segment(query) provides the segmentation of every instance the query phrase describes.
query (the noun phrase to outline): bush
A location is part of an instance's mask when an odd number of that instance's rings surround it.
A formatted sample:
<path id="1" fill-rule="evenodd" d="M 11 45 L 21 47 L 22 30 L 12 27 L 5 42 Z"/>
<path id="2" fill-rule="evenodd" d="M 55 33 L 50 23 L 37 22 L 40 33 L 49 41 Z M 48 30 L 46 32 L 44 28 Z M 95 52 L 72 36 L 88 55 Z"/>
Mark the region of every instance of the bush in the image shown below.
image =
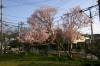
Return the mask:
<path id="1" fill-rule="evenodd" d="M 61 56 L 62 57 L 58 58 L 58 61 L 67 61 L 69 59 L 67 57 Z"/>
<path id="2" fill-rule="evenodd" d="M 88 61 L 84 63 L 83 62 L 83 66 L 100 66 L 100 62 L 96 60 L 90 60 L 92 61 Z"/>

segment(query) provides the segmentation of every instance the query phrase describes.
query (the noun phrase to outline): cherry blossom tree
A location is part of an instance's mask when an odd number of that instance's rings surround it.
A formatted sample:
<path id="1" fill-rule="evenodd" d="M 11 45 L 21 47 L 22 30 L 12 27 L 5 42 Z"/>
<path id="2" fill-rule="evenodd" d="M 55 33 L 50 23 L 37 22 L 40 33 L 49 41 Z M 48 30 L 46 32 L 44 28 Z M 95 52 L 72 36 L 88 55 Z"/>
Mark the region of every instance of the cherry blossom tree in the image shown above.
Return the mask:
<path id="1" fill-rule="evenodd" d="M 69 10 L 71 11 L 64 14 L 63 15 L 61 18 L 63 22 L 62 26 L 63 28 L 63 34 L 66 39 L 69 43 L 69 54 L 71 55 L 72 44 L 73 42 L 78 36 L 80 28 L 82 28 L 89 24 L 91 21 L 85 14 L 81 13 L 78 12 L 81 10 L 80 6 L 78 6 Z"/>
<path id="2" fill-rule="evenodd" d="M 27 19 L 27 23 L 30 24 L 31 27 L 29 31 L 22 32 L 19 36 L 18 39 L 20 39 L 20 40 L 25 42 L 29 44 L 29 48 L 32 44 L 33 46 L 35 41 L 36 42 L 40 44 L 41 44 L 48 39 L 48 37 L 52 39 L 53 35 L 54 37 L 53 24 L 54 16 L 57 12 L 57 8 L 49 7 L 46 7 L 42 8 L 37 8 L 33 14 L 31 15 L 32 16 Z"/>
<path id="3" fill-rule="evenodd" d="M 33 13 L 29 19 L 28 17 L 28 22 L 33 28 L 37 29 L 35 26 L 39 25 L 37 26 L 41 27 L 46 30 L 49 34 L 49 36 L 51 39 L 51 41 L 53 37 L 54 39 L 54 37 L 53 33 L 54 35 L 53 24 L 54 17 L 57 13 L 57 8 L 55 8 L 47 6 L 48 7 L 38 8 L 36 9 L 34 13 L 34 15 Z"/>
<path id="4" fill-rule="evenodd" d="M 48 50 L 49 48 L 49 44 L 53 42 L 55 37 L 55 33 L 53 28 L 54 24 L 53 26 L 54 17 L 57 13 L 57 8 L 49 7 L 51 6 L 45 6 L 47 7 L 40 8 L 40 7 L 35 10 L 35 12 L 31 15 L 32 16 L 28 18 L 28 25 L 29 23 L 32 27 L 32 28 L 36 29 L 38 28 L 34 26 L 37 26 L 43 29 L 48 33 L 49 37 L 49 39 L 47 40 L 49 40 L 47 44 Z"/>

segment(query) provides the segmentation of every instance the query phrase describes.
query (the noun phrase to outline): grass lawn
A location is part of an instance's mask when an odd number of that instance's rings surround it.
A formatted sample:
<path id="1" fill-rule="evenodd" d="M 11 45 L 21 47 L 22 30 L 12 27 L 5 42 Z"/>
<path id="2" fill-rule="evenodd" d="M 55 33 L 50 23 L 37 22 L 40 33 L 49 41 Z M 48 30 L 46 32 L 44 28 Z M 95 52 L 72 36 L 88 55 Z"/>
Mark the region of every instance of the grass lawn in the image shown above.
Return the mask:
<path id="1" fill-rule="evenodd" d="M 77 59 L 72 60 L 68 60 L 68 58 L 63 56 L 60 58 L 55 57 L 57 56 L 51 55 L 47 55 L 49 56 L 43 55 L 42 55 L 35 53 L 31 53 L 27 55 L 29 56 L 25 56 L 25 53 L 16 53 L 18 54 L 12 53 L 8 53 L 10 54 L 0 54 L 0 66 L 82 66 L 83 63 L 85 63 L 81 60 Z"/>

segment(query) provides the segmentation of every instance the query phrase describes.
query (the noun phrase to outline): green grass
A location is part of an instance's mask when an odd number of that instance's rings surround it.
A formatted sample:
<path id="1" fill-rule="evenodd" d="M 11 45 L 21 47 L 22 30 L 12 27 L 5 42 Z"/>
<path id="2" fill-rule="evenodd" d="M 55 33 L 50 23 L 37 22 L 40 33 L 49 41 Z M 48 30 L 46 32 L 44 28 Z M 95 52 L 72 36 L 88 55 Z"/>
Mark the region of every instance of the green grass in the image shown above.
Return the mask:
<path id="1" fill-rule="evenodd" d="M 65 56 L 61 56 L 61 58 L 55 57 L 57 56 L 51 55 L 51 54 L 47 56 L 48 55 L 42 55 L 35 53 L 29 53 L 28 56 L 25 56 L 25 53 L 19 53 L 17 54 L 11 53 L 7 54 L 0 54 L 0 66 L 81 66 L 83 64 L 84 65 L 83 63 L 85 62 L 80 59 L 76 59 L 70 60 L 66 57 Z M 90 63 L 85 63 L 85 65 L 87 65 Z"/>

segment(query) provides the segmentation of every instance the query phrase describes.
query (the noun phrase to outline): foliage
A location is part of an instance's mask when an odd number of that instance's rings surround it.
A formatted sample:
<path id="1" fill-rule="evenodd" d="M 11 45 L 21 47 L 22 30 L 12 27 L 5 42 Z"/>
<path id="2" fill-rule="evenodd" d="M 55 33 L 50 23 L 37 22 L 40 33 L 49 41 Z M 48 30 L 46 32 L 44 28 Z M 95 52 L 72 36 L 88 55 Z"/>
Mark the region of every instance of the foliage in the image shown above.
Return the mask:
<path id="1" fill-rule="evenodd" d="M 99 66 L 100 64 L 100 62 L 96 60 L 90 60 L 92 61 L 84 62 L 82 66 Z"/>
<path id="2" fill-rule="evenodd" d="M 10 44 L 11 47 L 13 48 L 17 48 L 23 45 L 22 44 L 22 43 L 17 40 L 13 40 Z"/>
<path id="3" fill-rule="evenodd" d="M 79 45 L 78 44 L 76 49 L 79 53 L 81 50 L 81 46 Z"/>
<path id="4" fill-rule="evenodd" d="M 90 43 L 90 46 L 89 44 L 87 51 L 88 49 L 88 52 L 93 54 L 94 55 L 98 58 L 99 61 L 100 59 L 100 43 L 98 42 L 93 42 L 95 43 Z"/>

